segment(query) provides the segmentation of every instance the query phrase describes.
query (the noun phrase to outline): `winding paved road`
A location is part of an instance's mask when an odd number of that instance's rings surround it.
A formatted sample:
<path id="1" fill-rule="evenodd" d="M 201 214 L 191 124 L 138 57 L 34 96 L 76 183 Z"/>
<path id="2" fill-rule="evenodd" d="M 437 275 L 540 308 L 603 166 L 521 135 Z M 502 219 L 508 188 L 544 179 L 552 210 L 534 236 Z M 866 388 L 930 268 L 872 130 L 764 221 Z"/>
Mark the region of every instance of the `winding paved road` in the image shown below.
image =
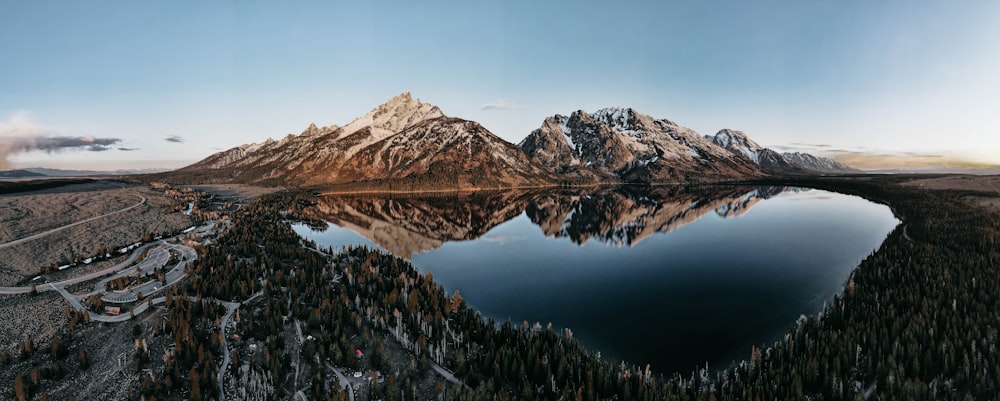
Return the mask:
<path id="1" fill-rule="evenodd" d="M 197 258 L 197 254 L 195 250 L 189 247 L 181 245 L 171 245 L 165 246 L 161 245 L 151 251 L 143 261 L 102 280 L 95 285 L 95 291 L 85 295 L 100 294 L 103 301 L 113 303 L 124 303 L 136 301 L 140 293 L 147 297 L 162 291 L 186 276 L 186 266 L 188 262 Z M 166 264 L 170 258 L 172 249 L 181 252 L 181 261 L 176 264 L 174 268 L 165 273 L 165 285 L 158 280 L 148 281 L 142 284 L 131 287 L 128 291 L 121 293 L 104 291 L 105 285 L 109 282 L 120 277 L 135 275 L 135 269 L 139 269 L 141 275 L 151 274 Z"/>
<path id="2" fill-rule="evenodd" d="M 63 286 L 58 286 L 54 284 L 48 284 L 51 288 L 59 292 L 75 309 L 79 310 L 83 310 L 84 308 L 77 297 L 74 296 L 67 291 L 65 289 Z"/>
<path id="3" fill-rule="evenodd" d="M 225 373 L 231 360 L 229 350 L 226 341 L 226 336 L 225 329 L 234 312 L 242 305 L 264 294 L 262 290 L 249 298 L 241 302 L 226 302 L 215 300 L 214 301 L 223 305 L 227 308 L 227 312 L 220 321 L 222 327 L 220 328 L 222 335 L 221 345 L 223 350 L 223 361 L 218 370 L 218 375 L 217 380 L 219 384 L 219 400 L 225 400 L 224 391 L 224 385 Z"/>
<path id="4" fill-rule="evenodd" d="M 333 364 L 328 361 L 323 362 L 328 369 L 334 372 L 338 379 L 342 390 L 348 389 L 349 401 L 355 401 L 355 396 L 353 386 L 351 386 L 349 379 L 337 368 Z"/>
<path id="5" fill-rule="evenodd" d="M 132 299 L 140 289 L 154 288 L 152 292 L 159 292 L 186 277 L 186 265 L 197 258 L 197 254 L 192 248 L 181 245 L 167 245 L 166 240 L 158 240 L 144 245 L 134 250 L 127 260 L 106 269 L 59 282 L 47 283 L 35 287 L 36 292 L 58 291 L 72 307 L 78 310 L 86 311 L 79 298 L 65 290 L 65 286 L 91 280 L 110 274 L 115 274 L 98 282 L 95 287 L 95 291 L 84 296 L 100 293 L 106 283 L 118 277 L 133 274 L 138 267 L 142 275 L 164 265 L 169 258 L 169 250 L 180 250 L 184 258 L 167 276 L 167 285 L 159 286 L 158 280 L 135 287 L 128 294 Z M 263 295 L 262 291 L 241 302 L 227 302 L 215 299 L 205 299 L 224 306 L 227 310 L 220 322 L 222 338 L 223 359 L 218 371 L 219 399 L 224 399 L 224 380 L 231 358 L 226 339 L 225 329 L 237 309 L 243 304 Z M 136 305 L 129 314 L 109 315 L 87 312 L 90 320 L 109 323 L 124 322 L 145 311 L 152 305 L 165 304 L 166 297 L 158 297 Z M 146 199 L 131 207 L 48 231 L 44 233 L 3 244 L 0 248 L 31 240 L 82 223 L 131 209 L 145 203 Z M 33 289 L 29 287 L 0 287 L 0 295 L 27 294 Z M 131 265 L 144 250 L 153 246 L 158 247 L 136 266 Z M 199 231 L 204 232 L 214 227 L 214 222 L 202 227 Z M 198 300 L 194 297 L 189 297 L 194 303 Z"/>
<path id="6" fill-rule="evenodd" d="M 136 208 L 146 203 L 147 199 L 139 194 L 133 194 L 141 199 L 141 201 L 134 205 L 122 209 L 86 219 L 69 224 L 26 237 L 0 244 L 0 249 L 10 247 L 49 235 L 56 232 L 92 221 L 120 213 Z"/>
<path id="7" fill-rule="evenodd" d="M 231 360 L 230 354 L 226 340 L 226 334 L 225 329 L 235 310 L 239 307 L 240 303 L 224 302 L 218 301 L 228 309 L 220 322 L 221 324 L 220 330 L 221 334 L 221 347 L 223 351 L 223 360 L 217 372 L 217 380 L 219 384 L 219 400 L 225 400 L 224 391 L 224 379 L 226 370 Z"/>
<path id="8" fill-rule="evenodd" d="M 431 359 L 430 365 L 433 370 L 448 381 L 458 385 L 460 385 L 467 389 L 471 389 L 470 387 L 456 377 L 449 371 L 432 360 Z"/>
<path id="9" fill-rule="evenodd" d="M 118 271 L 129 267 L 141 253 L 144 249 L 165 243 L 164 239 L 159 241 L 146 244 L 138 248 L 131 254 L 127 260 L 106 269 L 53 283 L 50 283 L 54 286 L 59 286 L 63 287 L 98 278 Z M 26 294 L 31 291 L 31 286 L 26 287 L 0 287 L 0 295 L 7 295 Z M 51 286 L 47 285 L 36 286 L 37 292 L 44 292 L 54 290 Z"/>
<path id="10" fill-rule="evenodd" d="M 163 245 L 165 241 L 159 241 L 145 245 L 135 250 L 128 260 L 111 268 L 84 276 L 53 283 L 47 283 L 36 287 L 37 292 L 58 291 L 74 309 L 86 311 L 78 296 L 71 294 L 65 290 L 64 286 L 99 277 L 104 274 L 112 273 L 114 269 L 123 269 L 127 272 L 133 271 L 134 266 L 129 265 L 145 247 L 155 245 Z M 133 307 L 130 314 L 109 315 L 87 312 L 90 320 L 95 321 L 113 323 L 126 321 L 150 308 L 149 302 L 142 302 Z M 166 285 L 159 288 L 153 292 L 161 291 L 186 277 L 185 268 L 187 263 L 198 256 L 193 249 L 181 246 L 170 245 L 175 248 L 179 247 L 186 256 L 192 256 L 188 260 L 179 262 L 172 272 L 177 272 L 173 277 L 172 281 L 168 280 Z M 29 292 L 31 287 L 14 287 L 15 292 L 0 292 L 0 295 L 7 294 L 20 294 Z M 152 299 L 152 305 L 165 303 L 165 296 Z M 215 301 L 224 304 L 228 309 L 230 303 Z"/>

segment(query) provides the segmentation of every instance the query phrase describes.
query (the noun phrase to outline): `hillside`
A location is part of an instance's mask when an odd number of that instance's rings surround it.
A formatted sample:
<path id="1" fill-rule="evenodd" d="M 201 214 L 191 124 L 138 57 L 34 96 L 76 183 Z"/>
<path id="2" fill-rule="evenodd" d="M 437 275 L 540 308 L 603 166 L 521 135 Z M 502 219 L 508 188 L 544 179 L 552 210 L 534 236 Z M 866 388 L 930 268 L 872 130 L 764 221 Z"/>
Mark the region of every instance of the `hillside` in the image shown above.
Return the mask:
<path id="1" fill-rule="evenodd" d="M 438 107 L 420 101 L 405 93 L 393 98 L 343 127 L 311 125 L 299 135 L 290 135 L 278 141 L 270 140 L 260 144 L 243 145 L 218 153 L 166 176 L 173 179 L 191 182 L 226 182 L 252 184 L 327 187 L 339 186 L 357 189 L 398 190 L 497 188 L 542 185 L 553 182 L 556 178 L 544 168 L 530 161 L 518 148 L 496 136 L 476 122 L 445 116 Z"/>

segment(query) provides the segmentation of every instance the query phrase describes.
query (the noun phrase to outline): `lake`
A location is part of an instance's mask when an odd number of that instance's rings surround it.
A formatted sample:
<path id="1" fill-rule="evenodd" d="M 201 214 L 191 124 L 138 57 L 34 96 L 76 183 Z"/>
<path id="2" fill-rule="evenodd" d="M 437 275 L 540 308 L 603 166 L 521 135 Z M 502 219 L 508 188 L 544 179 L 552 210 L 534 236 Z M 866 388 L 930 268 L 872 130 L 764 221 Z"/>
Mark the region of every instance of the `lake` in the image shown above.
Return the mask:
<path id="1" fill-rule="evenodd" d="M 768 344 L 786 334 L 800 316 L 817 313 L 842 289 L 852 270 L 879 245 L 899 222 L 887 207 L 858 197 L 823 191 L 773 187 L 706 186 L 700 187 L 605 188 L 591 191 L 493 192 L 467 195 L 401 196 L 323 196 L 312 210 L 315 218 L 329 223 L 320 232 L 301 223 L 292 226 L 298 234 L 323 246 L 361 244 L 382 249 L 409 260 L 424 273 L 430 271 L 448 293 L 458 289 L 468 304 L 489 318 L 569 328 L 579 343 L 609 359 L 640 365 L 650 364 L 656 373 L 689 372 L 696 367 L 720 369 L 735 360 L 749 357 L 751 345 Z"/>

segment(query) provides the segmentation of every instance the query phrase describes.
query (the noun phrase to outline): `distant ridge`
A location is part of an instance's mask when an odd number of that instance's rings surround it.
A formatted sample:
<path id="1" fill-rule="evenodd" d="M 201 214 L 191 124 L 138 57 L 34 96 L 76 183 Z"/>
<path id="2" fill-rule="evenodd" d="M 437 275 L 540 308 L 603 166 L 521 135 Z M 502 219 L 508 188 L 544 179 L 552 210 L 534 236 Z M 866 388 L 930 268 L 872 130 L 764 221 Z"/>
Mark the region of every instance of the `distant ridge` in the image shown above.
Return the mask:
<path id="1" fill-rule="evenodd" d="M 61 177 L 101 176 L 116 175 L 129 175 L 148 174 L 169 171 L 169 169 L 125 169 L 104 171 L 96 170 L 77 170 L 57 169 L 37 167 L 31 167 L 22 169 L 34 173 L 41 174 L 42 176 Z"/>
<path id="2" fill-rule="evenodd" d="M 44 177 L 47 175 L 21 169 L 19 170 L 10 170 L 0 171 L 0 178 L 27 178 L 40 177 Z"/>
<path id="3" fill-rule="evenodd" d="M 850 173 L 859 171 L 832 159 L 820 157 L 805 153 L 780 153 L 768 148 L 760 146 L 741 131 L 724 129 L 712 136 L 706 136 L 707 139 L 737 155 L 744 157 L 771 172 L 790 174 L 815 173 Z"/>

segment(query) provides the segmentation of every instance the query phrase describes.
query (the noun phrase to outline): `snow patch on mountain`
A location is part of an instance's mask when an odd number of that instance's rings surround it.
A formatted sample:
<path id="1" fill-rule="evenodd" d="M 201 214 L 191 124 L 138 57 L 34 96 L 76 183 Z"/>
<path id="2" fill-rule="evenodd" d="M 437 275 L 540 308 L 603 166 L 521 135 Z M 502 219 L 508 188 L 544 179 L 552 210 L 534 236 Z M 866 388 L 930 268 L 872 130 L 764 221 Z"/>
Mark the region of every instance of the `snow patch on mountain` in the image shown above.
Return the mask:
<path id="1" fill-rule="evenodd" d="M 855 171 L 850 167 L 831 159 L 819 157 L 804 153 L 780 153 L 768 148 L 764 148 L 752 140 L 743 132 L 729 129 L 725 129 L 712 136 L 705 137 L 734 154 L 745 158 L 767 170 L 780 173 L 795 173 L 799 174 L 811 172 L 828 173 L 841 173 Z"/>
<path id="2" fill-rule="evenodd" d="M 761 152 L 765 149 L 752 140 L 744 132 L 727 129 L 723 129 L 714 135 L 706 137 L 721 147 L 731 151 L 736 154 L 741 155 L 759 165 L 761 164 Z"/>
<path id="3" fill-rule="evenodd" d="M 555 118 L 556 122 L 559 124 L 560 130 L 571 150 L 575 153 L 577 149 L 576 145 L 572 138 L 571 131 L 568 127 L 567 124 L 569 120 L 568 116 L 557 115 Z"/>
<path id="4" fill-rule="evenodd" d="M 828 158 L 815 156 L 807 153 L 793 152 L 787 152 L 782 154 L 786 159 L 795 164 L 804 168 L 815 171 L 825 173 L 839 173 L 856 172 L 858 170 L 835 160 Z"/>
<path id="5" fill-rule="evenodd" d="M 636 119 L 633 110 L 624 108 L 619 106 L 619 107 L 601 109 L 590 115 L 596 121 L 600 121 L 606 123 L 610 129 L 637 139 L 641 139 L 644 135 L 646 130 L 634 123 Z"/>

